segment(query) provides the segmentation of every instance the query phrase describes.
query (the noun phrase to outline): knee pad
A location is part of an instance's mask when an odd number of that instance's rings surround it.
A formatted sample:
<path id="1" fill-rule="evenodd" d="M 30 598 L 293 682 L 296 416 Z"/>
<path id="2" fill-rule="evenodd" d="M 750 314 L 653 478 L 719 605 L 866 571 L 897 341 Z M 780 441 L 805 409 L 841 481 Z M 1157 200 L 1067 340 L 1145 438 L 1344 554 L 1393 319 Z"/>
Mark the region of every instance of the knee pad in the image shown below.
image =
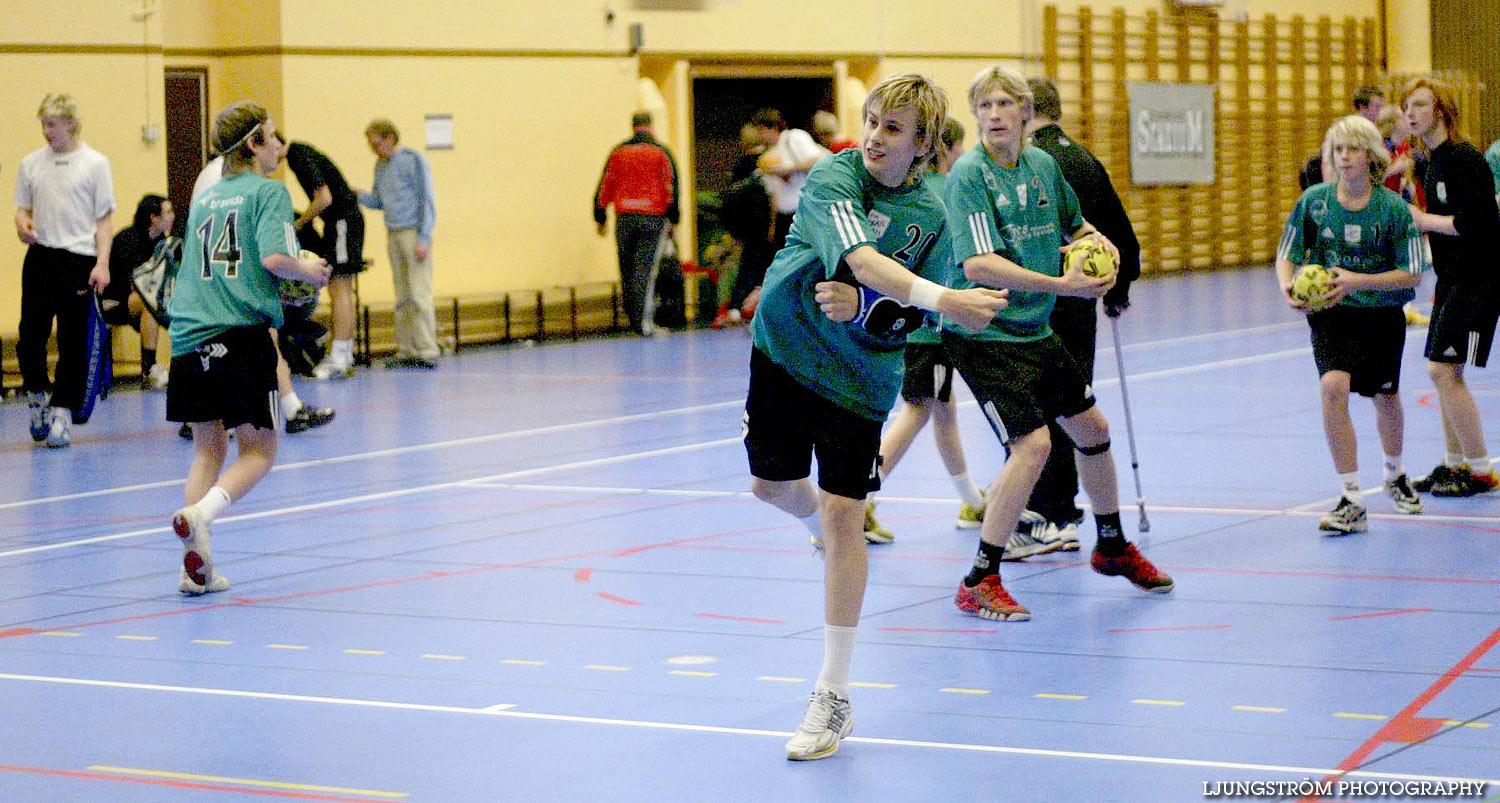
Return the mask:
<path id="1" fill-rule="evenodd" d="M 1111 441 L 1107 440 L 1093 447 L 1075 446 L 1075 449 L 1081 454 L 1087 456 L 1092 456 L 1102 454 L 1109 451 L 1111 447 Z"/>

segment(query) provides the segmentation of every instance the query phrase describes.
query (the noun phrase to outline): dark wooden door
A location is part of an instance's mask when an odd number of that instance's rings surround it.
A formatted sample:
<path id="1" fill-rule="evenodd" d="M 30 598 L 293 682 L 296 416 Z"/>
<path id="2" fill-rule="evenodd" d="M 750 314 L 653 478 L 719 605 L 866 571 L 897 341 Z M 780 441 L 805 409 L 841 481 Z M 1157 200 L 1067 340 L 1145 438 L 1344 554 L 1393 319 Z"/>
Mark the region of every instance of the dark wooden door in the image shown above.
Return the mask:
<path id="1" fill-rule="evenodd" d="M 176 234 L 180 236 L 185 229 L 192 187 L 208 156 L 208 77 L 206 68 L 174 68 L 165 71 L 165 124 L 168 196 L 177 212 Z"/>

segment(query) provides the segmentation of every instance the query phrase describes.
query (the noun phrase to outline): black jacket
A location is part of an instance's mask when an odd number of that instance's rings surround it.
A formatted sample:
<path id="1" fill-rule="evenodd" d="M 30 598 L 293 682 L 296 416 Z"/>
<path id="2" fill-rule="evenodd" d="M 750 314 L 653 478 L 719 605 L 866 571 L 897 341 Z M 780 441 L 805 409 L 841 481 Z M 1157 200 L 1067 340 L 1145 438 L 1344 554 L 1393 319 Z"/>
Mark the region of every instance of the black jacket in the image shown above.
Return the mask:
<path id="1" fill-rule="evenodd" d="M 1046 152 L 1056 160 L 1065 179 L 1077 195 L 1083 217 L 1113 243 L 1120 252 L 1119 279 L 1104 297 L 1106 304 L 1120 307 L 1128 306 L 1128 285 L 1140 276 L 1140 245 L 1129 219 L 1104 167 L 1085 147 L 1068 137 L 1056 123 L 1037 129 L 1031 136 L 1031 144 Z"/>

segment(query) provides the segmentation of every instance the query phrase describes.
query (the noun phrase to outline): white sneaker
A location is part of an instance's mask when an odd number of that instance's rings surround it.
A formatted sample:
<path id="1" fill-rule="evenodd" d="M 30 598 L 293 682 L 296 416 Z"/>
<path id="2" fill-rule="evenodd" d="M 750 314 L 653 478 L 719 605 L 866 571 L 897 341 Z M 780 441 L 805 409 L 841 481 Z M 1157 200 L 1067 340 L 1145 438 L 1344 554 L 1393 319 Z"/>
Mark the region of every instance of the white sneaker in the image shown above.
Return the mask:
<path id="1" fill-rule="evenodd" d="M 792 737 L 786 744 L 787 758 L 791 760 L 813 760 L 830 756 L 837 752 L 840 740 L 851 732 L 854 726 L 850 702 L 827 689 L 815 691 L 812 695 L 803 721 Z"/>
<path id="2" fill-rule="evenodd" d="M 164 366 L 157 364 L 151 366 L 148 372 L 148 381 L 152 390 L 163 390 L 167 388 L 169 380 L 168 371 Z"/>
<path id="3" fill-rule="evenodd" d="M 51 408 L 48 402 L 48 394 L 44 392 L 33 392 L 28 394 L 28 404 L 30 416 L 30 433 L 33 440 L 39 442 L 47 438 L 49 432 L 51 419 Z"/>
<path id="4" fill-rule="evenodd" d="M 345 360 L 336 358 L 330 355 L 323 360 L 313 369 L 312 378 L 320 380 L 351 378 L 354 373 L 352 360 Z"/>
<path id="5" fill-rule="evenodd" d="M 51 448 L 63 448 L 71 445 L 70 428 L 71 411 L 65 408 L 53 407 L 51 411 L 51 419 L 46 439 L 46 445 Z"/>
<path id="6" fill-rule="evenodd" d="M 1002 557 L 1002 561 L 1017 561 L 1025 558 L 1061 550 L 1063 545 L 1061 539 L 1050 542 L 1044 541 L 1040 536 L 1046 531 L 1047 523 L 1043 517 L 1029 510 L 1024 510 L 1016 530 L 1007 541 Z"/>
<path id="7" fill-rule="evenodd" d="M 172 529 L 183 545 L 182 588 L 187 593 L 206 593 L 214 590 L 216 574 L 213 568 L 211 549 L 211 527 L 197 508 L 190 506 L 177 510 L 172 519 Z M 192 591 L 189 587 L 203 590 Z"/>
<path id="8" fill-rule="evenodd" d="M 224 591 L 228 589 L 231 584 L 229 580 L 217 571 L 213 571 L 208 584 L 199 584 L 193 581 L 185 569 L 180 570 L 179 589 L 182 593 L 193 596 Z"/>
<path id="9" fill-rule="evenodd" d="M 1080 545 L 1077 522 L 1069 522 L 1061 526 L 1049 522 L 1040 532 L 1034 531 L 1036 538 L 1040 541 L 1047 544 L 1058 543 L 1058 551 L 1079 551 Z"/>

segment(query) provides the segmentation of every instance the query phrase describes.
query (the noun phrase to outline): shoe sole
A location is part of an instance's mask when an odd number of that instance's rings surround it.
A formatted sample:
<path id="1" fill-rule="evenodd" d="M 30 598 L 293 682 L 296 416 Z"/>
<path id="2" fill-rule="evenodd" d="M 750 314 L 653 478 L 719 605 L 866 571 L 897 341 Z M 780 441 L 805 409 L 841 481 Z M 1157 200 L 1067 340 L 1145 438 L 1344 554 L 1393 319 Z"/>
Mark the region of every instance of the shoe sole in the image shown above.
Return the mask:
<path id="1" fill-rule="evenodd" d="M 1111 572 L 1102 570 L 1091 563 L 1090 567 L 1095 573 L 1105 577 L 1120 577 L 1125 579 L 1138 589 L 1152 593 L 1170 593 L 1175 587 L 1175 582 L 1170 580 L 1164 585 L 1147 586 L 1140 583 L 1135 580 L 1128 577 L 1122 572 Z"/>
<path id="2" fill-rule="evenodd" d="M 957 519 L 955 522 L 955 528 L 969 530 L 978 529 L 982 529 L 982 522 L 963 519 Z"/>
<path id="3" fill-rule="evenodd" d="M 845 727 L 830 747 L 818 752 L 801 755 L 795 754 L 789 751 L 786 758 L 791 761 L 808 761 L 821 759 L 837 754 L 842 740 L 852 733 L 854 724 L 851 716 L 846 722 Z"/>
<path id="4" fill-rule="evenodd" d="M 961 612 L 987 620 L 1007 622 L 1029 621 L 1031 617 L 1029 611 L 1021 611 L 1005 613 L 983 609 L 967 610 L 960 607 Z"/>
<path id="5" fill-rule="evenodd" d="M 1346 535 L 1368 531 L 1368 522 L 1357 522 L 1346 527 L 1333 524 L 1327 524 L 1320 522 L 1319 529 L 1324 532 L 1339 536 Z"/>
<path id="6" fill-rule="evenodd" d="M 894 540 L 894 534 L 884 535 L 865 530 L 864 535 L 866 542 L 870 544 L 880 545 L 891 544 Z"/>
<path id="7" fill-rule="evenodd" d="M 187 573 L 189 579 L 198 586 L 206 588 L 212 575 L 212 563 L 203 558 L 204 549 L 192 530 L 191 523 L 179 512 L 172 519 L 173 530 L 182 543 L 184 551 L 183 558 L 183 568 Z"/>
<path id="8" fill-rule="evenodd" d="M 1038 544 L 1013 550 L 1007 549 L 1003 554 L 1001 560 L 1005 562 L 1015 562 L 1027 558 L 1062 550 L 1065 546 L 1060 542 L 1055 543 Z"/>

